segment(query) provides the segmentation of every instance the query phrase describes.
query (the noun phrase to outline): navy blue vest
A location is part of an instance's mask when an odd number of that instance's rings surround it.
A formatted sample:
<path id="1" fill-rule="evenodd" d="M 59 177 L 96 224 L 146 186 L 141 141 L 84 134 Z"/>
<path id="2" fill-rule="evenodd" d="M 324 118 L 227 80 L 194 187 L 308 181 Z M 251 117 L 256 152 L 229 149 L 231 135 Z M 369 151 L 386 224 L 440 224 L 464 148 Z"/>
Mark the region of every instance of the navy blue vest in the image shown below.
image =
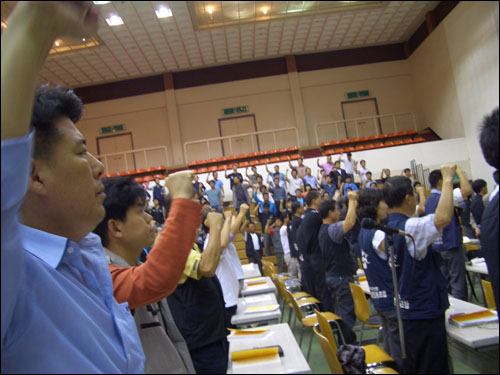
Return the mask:
<path id="1" fill-rule="evenodd" d="M 425 257 L 420 260 L 416 260 L 409 253 L 404 236 L 394 235 L 394 250 L 396 257 L 396 268 L 397 272 L 401 311 L 403 319 L 431 319 L 442 317 L 449 305 L 447 291 L 446 281 L 439 268 L 441 260 L 441 256 L 436 252 L 429 248 Z M 389 215 L 388 226 L 404 230 L 405 224 L 409 217 L 403 214 L 395 213 Z M 386 250 L 388 248 L 387 237 L 385 243 Z"/>
<path id="2" fill-rule="evenodd" d="M 454 211 L 453 215 L 452 220 L 442 231 L 442 243 L 439 241 L 431 246 L 435 251 L 441 251 L 454 249 L 462 245 L 463 240 L 461 227 L 457 213 Z M 431 193 L 427 199 L 425 205 L 425 215 L 435 213 L 441 195 L 437 193 Z"/>
<path id="3" fill-rule="evenodd" d="M 370 292 L 373 304 L 377 311 L 389 311 L 394 309 L 394 290 L 391 269 L 389 266 L 389 255 L 388 248 L 386 252 L 387 256 L 386 260 L 380 258 L 373 248 L 372 241 L 376 230 L 369 230 L 361 228 L 358 238 L 358 244 L 361 255 L 361 259 L 367 280 L 370 287 Z"/>

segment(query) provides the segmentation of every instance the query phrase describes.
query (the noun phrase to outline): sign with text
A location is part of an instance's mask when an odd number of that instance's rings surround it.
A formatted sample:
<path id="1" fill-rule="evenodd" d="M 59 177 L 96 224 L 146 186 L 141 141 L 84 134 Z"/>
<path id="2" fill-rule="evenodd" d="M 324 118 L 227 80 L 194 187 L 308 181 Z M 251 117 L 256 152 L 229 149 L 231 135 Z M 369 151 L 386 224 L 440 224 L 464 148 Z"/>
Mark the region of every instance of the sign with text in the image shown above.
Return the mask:
<path id="1" fill-rule="evenodd" d="M 227 108 L 223 109 L 223 115 L 234 115 L 242 113 L 246 113 L 249 111 L 248 106 L 238 106 L 240 107 Z"/>
<path id="2" fill-rule="evenodd" d="M 101 130 L 101 134 L 108 134 L 123 131 L 125 130 L 125 125 L 121 124 L 120 125 L 116 125 L 112 126 L 103 127 L 99 130 Z"/>
<path id="3" fill-rule="evenodd" d="M 350 92 L 346 93 L 346 98 L 349 99 L 355 99 L 359 98 L 368 97 L 370 96 L 370 94 L 368 90 L 363 90 L 355 92 Z"/>

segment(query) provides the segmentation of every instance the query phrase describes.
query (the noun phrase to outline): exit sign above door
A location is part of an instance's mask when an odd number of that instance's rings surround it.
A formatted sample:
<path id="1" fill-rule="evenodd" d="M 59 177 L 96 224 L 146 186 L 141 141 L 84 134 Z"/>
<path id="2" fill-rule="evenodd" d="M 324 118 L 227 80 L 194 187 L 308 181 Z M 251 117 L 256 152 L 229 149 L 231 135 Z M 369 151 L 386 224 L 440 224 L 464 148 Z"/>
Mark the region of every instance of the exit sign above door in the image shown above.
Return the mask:
<path id="1" fill-rule="evenodd" d="M 240 107 L 227 108 L 223 109 L 223 115 L 232 115 L 242 113 L 246 113 L 249 111 L 248 106 L 238 106 Z"/>
<path id="2" fill-rule="evenodd" d="M 363 91 L 350 92 L 346 93 L 346 98 L 349 99 L 354 99 L 358 98 L 369 97 L 370 95 L 369 91 L 367 90 L 361 90 Z"/>
<path id="3" fill-rule="evenodd" d="M 101 130 L 101 134 L 106 134 L 113 133 L 126 130 L 125 129 L 125 126 L 122 124 L 118 125 L 103 127 L 99 130 Z"/>

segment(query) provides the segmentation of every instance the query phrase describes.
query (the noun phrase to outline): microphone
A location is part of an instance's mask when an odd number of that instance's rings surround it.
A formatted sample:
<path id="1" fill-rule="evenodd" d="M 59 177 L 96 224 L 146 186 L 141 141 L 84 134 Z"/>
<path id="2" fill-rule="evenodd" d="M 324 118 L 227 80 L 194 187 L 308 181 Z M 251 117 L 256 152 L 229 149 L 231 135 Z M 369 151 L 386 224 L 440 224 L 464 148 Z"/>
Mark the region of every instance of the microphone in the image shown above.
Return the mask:
<path id="1" fill-rule="evenodd" d="M 391 235 L 396 234 L 403 236 L 408 236 L 412 238 L 413 238 L 411 235 L 403 231 L 396 228 L 393 228 L 379 223 L 372 219 L 368 218 L 363 218 L 361 222 L 361 227 L 367 229 L 377 229 Z"/>

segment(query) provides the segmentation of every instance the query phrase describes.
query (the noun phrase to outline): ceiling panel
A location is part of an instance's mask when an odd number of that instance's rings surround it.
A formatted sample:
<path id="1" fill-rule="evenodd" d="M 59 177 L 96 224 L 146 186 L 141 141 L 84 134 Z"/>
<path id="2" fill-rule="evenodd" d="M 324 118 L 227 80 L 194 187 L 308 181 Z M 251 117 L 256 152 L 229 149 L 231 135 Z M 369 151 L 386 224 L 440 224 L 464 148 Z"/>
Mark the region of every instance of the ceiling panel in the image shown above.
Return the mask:
<path id="1" fill-rule="evenodd" d="M 100 15 L 100 26 L 96 39 L 96 46 L 50 54 L 42 70 L 39 83 L 59 83 L 65 86 L 76 87 L 92 85 L 119 80 L 136 78 L 168 71 L 172 72 L 239 62 L 280 57 L 290 54 L 310 53 L 397 43 L 407 41 L 425 19 L 425 14 L 439 5 L 439 1 L 378 1 L 356 2 L 314 1 L 192 1 L 112 1 L 108 4 L 96 6 Z M 4 23 L 17 2 L 12 1 L 2 1 L 1 18 Z M 118 15 L 123 19 L 124 25 L 110 27 L 104 20 L 112 14 Z M 170 7 L 173 16 L 160 19 L 156 17 L 155 11 L 159 6 Z M 60 41 L 70 46 L 82 45 L 82 41 Z"/>

